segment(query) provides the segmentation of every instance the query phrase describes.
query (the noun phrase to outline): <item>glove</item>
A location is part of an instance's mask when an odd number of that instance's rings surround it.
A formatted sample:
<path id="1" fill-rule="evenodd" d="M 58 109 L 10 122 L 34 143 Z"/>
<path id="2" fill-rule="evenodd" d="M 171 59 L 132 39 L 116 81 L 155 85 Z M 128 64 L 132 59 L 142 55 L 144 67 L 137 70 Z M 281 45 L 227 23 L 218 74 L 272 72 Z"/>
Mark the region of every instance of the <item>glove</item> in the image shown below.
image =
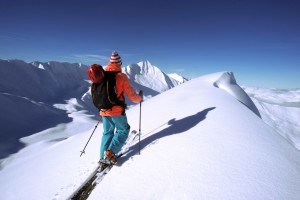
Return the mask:
<path id="1" fill-rule="evenodd" d="M 141 95 L 142 100 L 140 101 L 143 101 L 143 91 L 141 89 L 139 92 L 140 97 Z"/>

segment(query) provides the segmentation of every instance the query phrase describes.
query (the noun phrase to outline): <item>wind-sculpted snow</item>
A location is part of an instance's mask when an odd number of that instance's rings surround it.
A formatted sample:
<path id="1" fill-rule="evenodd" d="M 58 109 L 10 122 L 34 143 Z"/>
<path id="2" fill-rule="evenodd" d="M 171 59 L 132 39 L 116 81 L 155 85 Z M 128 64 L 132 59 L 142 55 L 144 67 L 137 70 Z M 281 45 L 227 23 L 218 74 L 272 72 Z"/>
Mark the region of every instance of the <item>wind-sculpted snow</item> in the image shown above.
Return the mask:
<path id="1" fill-rule="evenodd" d="M 261 117 L 259 112 L 257 108 L 245 91 L 238 85 L 232 72 L 226 72 L 222 74 L 219 79 L 214 82 L 214 86 L 215 86 L 222 89 L 226 91 L 251 110 L 258 116 Z"/>

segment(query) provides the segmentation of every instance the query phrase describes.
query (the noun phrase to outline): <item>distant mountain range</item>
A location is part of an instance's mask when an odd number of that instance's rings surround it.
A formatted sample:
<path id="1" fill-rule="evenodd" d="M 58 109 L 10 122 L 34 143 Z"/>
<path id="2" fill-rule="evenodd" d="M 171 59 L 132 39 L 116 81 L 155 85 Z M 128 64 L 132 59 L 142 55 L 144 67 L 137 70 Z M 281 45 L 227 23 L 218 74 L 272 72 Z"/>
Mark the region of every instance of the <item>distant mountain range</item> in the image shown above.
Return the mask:
<path id="1" fill-rule="evenodd" d="M 52 62 L 37 62 L 28 63 L 21 60 L 0 60 L 0 102 L 1 114 L 0 119 L 1 123 L 0 130 L 0 159 L 11 153 L 15 152 L 23 146 L 18 140 L 21 138 L 54 126 L 60 123 L 65 123 L 71 120 L 65 110 L 58 109 L 54 104 L 61 104 L 72 98 L 76 98 L 84 109 L 97 117 L 97 109 L 92 105 L 90 93 L 89 89 L 90 85 L 87 75 L 88 66 L 82 64 L 50 61 Z M 148 61 L 143 61 L 122 68 L 123 72 L 128 76 L 133 87 L 137 90 L 143 90 L 145 98 L 149 98 L 176 86 L 188 80 L 180 75 L 167 75 Z M 129 107 L 132 103 L 127 101 Z"/>

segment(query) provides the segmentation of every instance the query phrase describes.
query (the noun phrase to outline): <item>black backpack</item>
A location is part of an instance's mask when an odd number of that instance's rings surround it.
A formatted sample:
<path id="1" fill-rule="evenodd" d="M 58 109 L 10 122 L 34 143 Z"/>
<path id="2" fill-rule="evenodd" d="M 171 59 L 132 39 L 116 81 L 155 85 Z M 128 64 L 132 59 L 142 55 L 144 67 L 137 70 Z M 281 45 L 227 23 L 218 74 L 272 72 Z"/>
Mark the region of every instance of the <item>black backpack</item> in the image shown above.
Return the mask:
<path id="1" fill-rule="evenodd" d="M 117 105 L 122 107 L 125 109 L 126 106 L 125 101 L 121 101 L 117 96 L 116 91 L 116 79 L 115 77 L 118 72 L 104 71 L 104 76 L 103 81 L 99 84 L 93 83 L 91 87 L 91 90 L 93 103 L 99 110 L 102 109 L 112 109 L 113 106 Z"/>

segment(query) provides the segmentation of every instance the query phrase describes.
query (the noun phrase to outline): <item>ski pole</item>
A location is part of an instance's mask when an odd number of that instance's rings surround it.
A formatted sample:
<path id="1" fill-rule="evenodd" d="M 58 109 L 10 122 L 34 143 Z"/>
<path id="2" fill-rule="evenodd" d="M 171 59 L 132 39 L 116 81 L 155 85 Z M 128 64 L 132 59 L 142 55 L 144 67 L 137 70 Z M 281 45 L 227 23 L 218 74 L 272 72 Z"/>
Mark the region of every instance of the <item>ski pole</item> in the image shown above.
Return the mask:
<path id="1" fill-rule="evenodd" d="M 93 131 L 86 144 L 83 150 L 81 151 L 79 152 L 81 152 L 80 157 L 83 156 L 81 155 L 85 153 L 85 148 L 86 148 L 88 144 L 96 129 L 101 120 L 101 118 L 100 118 L 95 126 L 94 130 Z"/>
<path id="2" fill-rule="evenodd" d="M 140 143 L 141 129 L 141 111 L 142 101 L 140 101 L 140 108 L 139 121 L 139 156 L 140 154 L 140 148 L 141 150 Z"/>

